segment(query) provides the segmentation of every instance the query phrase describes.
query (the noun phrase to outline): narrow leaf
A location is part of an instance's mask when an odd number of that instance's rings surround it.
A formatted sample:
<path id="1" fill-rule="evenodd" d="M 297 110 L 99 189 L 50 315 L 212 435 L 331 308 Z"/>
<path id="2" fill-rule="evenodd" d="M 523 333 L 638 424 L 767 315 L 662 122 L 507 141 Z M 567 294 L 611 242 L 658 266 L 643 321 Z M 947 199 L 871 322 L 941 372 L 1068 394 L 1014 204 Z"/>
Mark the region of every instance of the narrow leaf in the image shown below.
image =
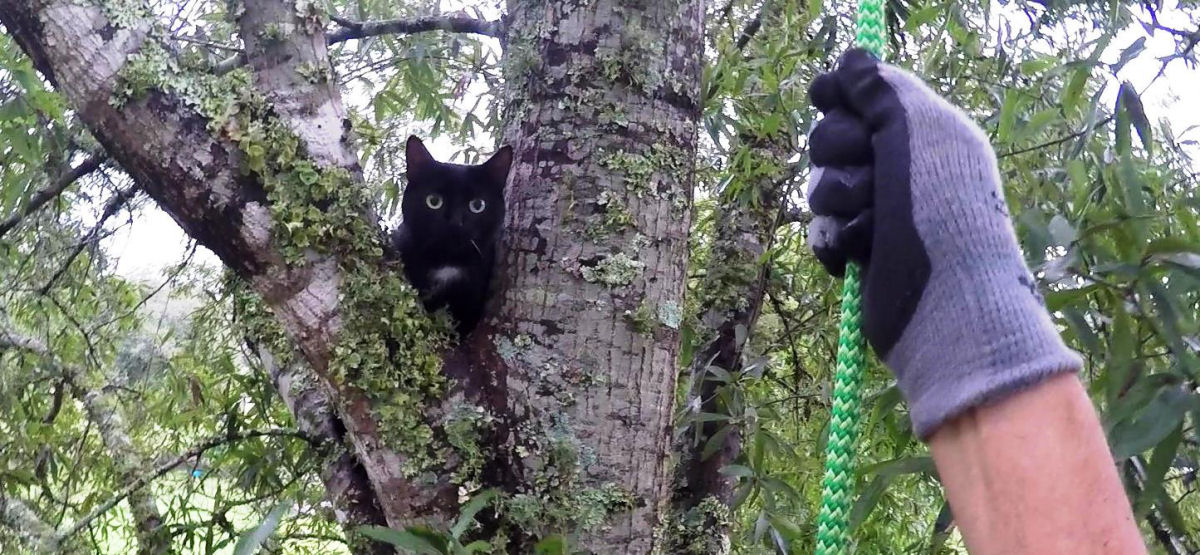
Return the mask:
<path id="1" fill-rule="evenodd" d="M 743 465 L 730 464 L 723 467 L 719 472 L 723 475 L 736 478 L 749 478 L 754 476 L 755 474 L 754 470 Z"/>
<path id="2" fill-rule="evenodd" d="M 358 528 L 359 533 L 376 541 L 389 544 L 410 551 L 419 555 L 440 555 L 445 552 L 442 547 L 426 538 L 413 533 L 409 530 L 399 531 L 379 526 L 367 526 Z"/>
<path id="3" fill-rule="evenodd" d="M 561 535 L 552 535 L 540 540 L 534 547 L 535 555 L 565 555 L 568 553 L 567 548 L 567 540 Z"/>
<path id="4" fill-rule="evenodd" d="M 291 507 L 291 501 L 287 500 L 276 505 L 256 528 L 242 535 L 234 549 L 234 555 L 249 555 L 257 552 L 262 543 L 273 534 L 285 512 Z"/>
<path id="5" fill-rule="evenodd" d="M 1187 411 L 1200 405 L 1200 399 L 1176 387 L 1167 387 L 1162 389 L 1150 404 L 1135 420 L 1118 425 L 1113 431 L 1110 440 L 1115 458 L 1120 461 L 1142 452 L 1156 445 L 1169 435 L 1179 424 Z"/>
<path id="6" fill-rule="evenodd" d="M 1127 81 L 1121 84 L 1118 101 L 1122 109 L 1127 113 L 1130 122 L 1136 130 L 1147 153 L 1153 153 L 1153 143 L 1151 127 L 1140 97 L 1132 84 Z"/>
<path id="7" fill-rule="evenodd" d="M 498 496 L 499 492 L 494 489 L 488 489 L 479 493 L 466 503 L 461 509 L 460 516 L 451 529 L 451 536 L 456 539 L 461 537 L 464 532 L 469 528 L 474 521 L 476 514 L 488 506 L 492 500 Z"/>

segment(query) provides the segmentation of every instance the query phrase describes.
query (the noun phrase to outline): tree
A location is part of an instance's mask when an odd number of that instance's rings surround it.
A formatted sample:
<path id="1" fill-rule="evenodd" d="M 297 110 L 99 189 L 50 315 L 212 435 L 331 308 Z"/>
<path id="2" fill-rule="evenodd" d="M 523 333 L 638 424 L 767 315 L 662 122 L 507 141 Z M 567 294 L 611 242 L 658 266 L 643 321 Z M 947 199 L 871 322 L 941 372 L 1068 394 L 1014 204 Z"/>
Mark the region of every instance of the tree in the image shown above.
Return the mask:
<path id="1" fill-rule="evenodd" d="M 0 321 L 0 398 L 13 415 L 0 429 L 0 546 L 157 552 L 229 548 L 324 552 L 339 544 L 352 551 L 488 549 L 497 552 L 551 551 L 745 553 L 810 549 L 827 400 L 823 387 L 836 336 L 835 290 L 803 247 L 806 84 L 848 45 L 852 6 L 802 2 L 509 2 L 502 16 L 440 11 L 435 5 L 287 0 L 149 2 L 0 0 L 0 198 L 5 308 Z M 1014 2 L 994 16 L 983 7 L 905 0 L 890 3 L 890 31 L 897 62 L 918 70 L 992 132 L 1025 250 L 1064 334 L 1090 361 L 1087 375 L 1149 540 L 1181 553 L 1196 543 L 1196 422 L 1198 202 L 1190 133 L 1151 119 L 1142 101 L 1148 86 L 1118 83 L 1127 65 L 1194 66 L 1200 22 L 1194 6 Z M 461 159 L 473 160 L 492 137 L 515 148 L 502 261 L 487 321 L 461 344 L 420 309 L 383 237 L 402 185 L 399 146 L 415 124 L 462 145 Z M 873 367 L 856 524 L 862 545 L 925 547 L 954 544 L 952 520 L 887 372 Z M 112 272 L 115 254 L 98 245 L 149 202 L 167 214 L 225 267 L 218 273 L 184 259 L 159 283 L 144 287 Z M 1171 38 L 1171 55 L 1149 52 L 1152 36 Z"/>
<path id="2" fill-rule="evenodd" d="M 513 6 L 507 23 L 506 78 L 509 88 L 506 134 L 517 148 L 510 195 L 509 257 L 498 300 L 499 325 L 487 327 L 468 345 L 455 349 L 417 307 L 411 291 L 385 259 L 378 225 L 350 139 L 350 123 L 329 64 L 328 42 L 366 32 L 353 25 L 341 37 L 326 35 L 326 14 L 313 3 L 249 2 L 232 12 L 247 67 L 224 73 L 197 69 L 171 49 L 153 15 L 140 6 L 5 3 L 3 25 L 34 65 L 135 183 L 202 245 L 213 251 L 245 287 L 239 307 L 254 346 L 282 358 L 275 382 L 317 382 L 287 403 L 311 431 L 326 432 L 324 440 L 352 445 L 355 467 L 335 460 L 326 480 L 346 493 L 330 492 L 343 524 L 444 525 L 457 510 L 459 488 L 483 481 L 512 493 L 505 510 L 531 533 L 576 520 L 586 529 L 618 509 L 623 520 L 584 536 L 584 545 L 650 549 L 667 490 L 666 459 L 678 330 L 633 333 L 623 314 L 651 308 L 668 320 L 681 309 L 698 100 L 700 13 L 694 2 L 652 6 L 600 3 L 583 9 L 553 3 Z M 570 197 L 601 198 L 609 211 L 633 210 L 635 218 L 587 236 L 608 224 L 571 218 Z M 478 448 L 459 435 L 493 439 L 484 461 Z M 574 402 L 588 387 L 606 390 L 586 404 Z M 481 408 L 489 424 L 457 419 Z M 573 107 L 556 106 L 568 90 L 580 99 Z M 539 294 L 552 284 L 557 298 Z M 339 426 L 319 425 L 333 417 Z"/>

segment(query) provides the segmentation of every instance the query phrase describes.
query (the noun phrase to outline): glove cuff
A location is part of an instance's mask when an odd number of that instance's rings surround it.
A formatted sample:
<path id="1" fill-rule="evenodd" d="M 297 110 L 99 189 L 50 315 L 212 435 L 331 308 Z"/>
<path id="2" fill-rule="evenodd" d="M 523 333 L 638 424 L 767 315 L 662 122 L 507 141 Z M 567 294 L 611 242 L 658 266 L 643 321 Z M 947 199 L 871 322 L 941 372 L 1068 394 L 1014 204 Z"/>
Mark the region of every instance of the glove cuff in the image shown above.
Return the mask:
<path id="1" fill-rule="evenodd" d="M 976 280 L 961 278 L 960 284 L 982 286 L 969 294 L 937 295 L 938 290 L 928 291 L 917 316 L 886 361 L 898 376 L 898 385 L 909 405 L 914 432 L 924 441 L 943 423 L 976 406 L 1000 400 L 1058 374 L 1080 371 L 1082 358 L 1065 345 L 1038 296 L 1016 280 L 1006 279 L 1007 287 L 998 284 L 1000 273 L 992 267 L 985 273 L 997 275 L 982 277 L 976 270 Z M 928 309 L 932 314 L 920 314 Z"/>

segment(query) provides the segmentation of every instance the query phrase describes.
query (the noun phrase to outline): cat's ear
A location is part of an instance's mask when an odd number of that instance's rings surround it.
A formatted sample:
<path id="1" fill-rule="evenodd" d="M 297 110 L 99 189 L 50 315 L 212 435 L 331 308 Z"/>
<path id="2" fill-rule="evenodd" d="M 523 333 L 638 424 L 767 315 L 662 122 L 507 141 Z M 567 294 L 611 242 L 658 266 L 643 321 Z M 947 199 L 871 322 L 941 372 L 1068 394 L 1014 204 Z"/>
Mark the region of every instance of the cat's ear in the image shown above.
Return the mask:
<path id="1" fill-rule="evenodd" d="M 502 147 L 490 158 L 482 165 L 490 182 L 497 186 L 497 188 L 503 189 L 505 185 L 511 166 L 513 160 L 513 156 L 511 147 L 506 145 Z"/>
<path id="2" fill-rule="evenodd" d="M 423 143 L 419 138 L 414 135 L 407 138 L 406 149 L 406 153 L 407 175 L 410 181 L 426 173 L 433 168 L 436 162 Z"/>

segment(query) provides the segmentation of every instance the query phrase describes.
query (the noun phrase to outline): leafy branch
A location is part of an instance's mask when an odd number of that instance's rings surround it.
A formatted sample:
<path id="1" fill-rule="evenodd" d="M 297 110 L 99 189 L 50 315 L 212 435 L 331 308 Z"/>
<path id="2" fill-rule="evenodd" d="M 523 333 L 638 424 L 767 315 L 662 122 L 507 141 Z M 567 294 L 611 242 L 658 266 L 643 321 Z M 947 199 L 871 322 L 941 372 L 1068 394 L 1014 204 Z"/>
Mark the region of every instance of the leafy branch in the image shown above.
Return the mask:
<path id="1" fill-rule="evenodd" d="M 49 186 L 34 192 L 25 208 L 12 215 L 0 223 L 0 238 L 19 224 L 24 219 L 37 211 L 46 204 L 57 197 L 68 187 L 76 181 L 98 169 L 107 159 L 107 155 L 102 152 L 91 155 L 78 165 L 64 172 Z"/>
<path id="2" fill-rule="evenodd" d="M 169 461 L 156 466 L 151 472 L 132 481 L 119 491 L 111 498 L 98 506 L 71 526 L 56 536 L 60 543 L 77 533 L 94 521 L 134 492 L 146 486 L 154 480 L 166 474 L 189 460 L 199 457 L 211 449 L 250 439 L 269 437 L 281 437 L 301 439 L 317 446 L 318 441 L 301 431 L 292 429 L 268 429 L 266 430 L 253 430 L 214 437 L 199 444 Z"/>
<path id="3" fill-rule="evenodd" d="M 461 15 L 419 17 L 415 19 L 396 19 L 362 22 L 350 20 L 331 15 L 330 18 L 342 27 L 326 36 L 327 44 L 332 45 L 351 40 L 387 35 L 408 35 L 436 31 L 440 31 L 496 37 L 502 36 L 504 29 L 502 21 L 479 19 Z M 238 53 L 218 63 L 213 69 L 213 74 L 222 75 L 245 64 L 247 60 L 244 51 Z"/>
<path id="4" fill-rule="evenodd" d="M 404 35 L 435 31 L 441 31 L 497 37 L 502 36 L 503 26 L 501 21 L 479 19 L 461 15 L 451 15 L 449 16 L 433 16 L 414 19 L 397 19 L 363 22 L 359 22 L 332 16 L 330 17 L 343 28 L 327 35 L 327 43 L 331 45 L 346 41 L 384 35 Z"/>
<path id="5" fill-rule="evenodd" d="M 66 272 L 78 256 L 87 246 L 96 244 L 101 234 L 104 224 L 134 197 L 140 190 L 137 185 L 132 185 L 117 192 L 106 204 L 99 219 L 87 236 L 77 244 L 62 265 L 38 291 L 40 295 L 46 295 L 54 285 Z"/>

